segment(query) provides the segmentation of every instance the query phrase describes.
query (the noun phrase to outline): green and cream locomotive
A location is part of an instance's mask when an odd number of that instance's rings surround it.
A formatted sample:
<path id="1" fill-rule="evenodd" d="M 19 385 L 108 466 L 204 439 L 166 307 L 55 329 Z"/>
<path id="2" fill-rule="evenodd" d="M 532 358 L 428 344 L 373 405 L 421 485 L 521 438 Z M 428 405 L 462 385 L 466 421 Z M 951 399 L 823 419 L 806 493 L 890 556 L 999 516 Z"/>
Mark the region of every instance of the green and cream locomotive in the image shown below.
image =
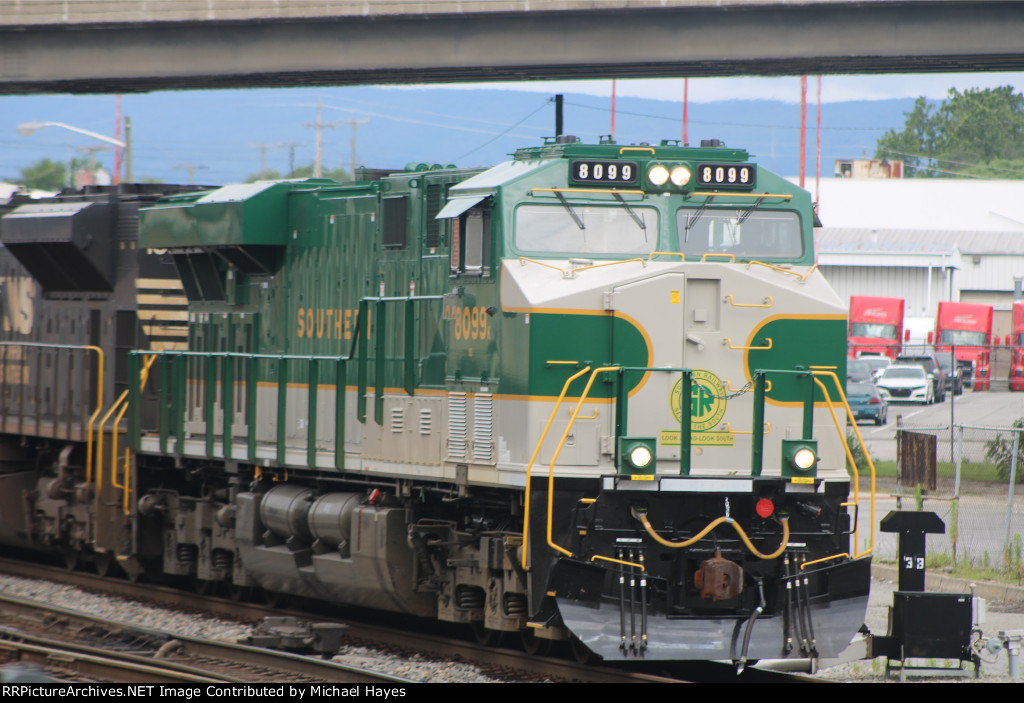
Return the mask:
<path id="1" fill-rule="evenodd" d="M 142 213 L 139 248 L 175 263 L 188 304 L 188 344 L 128 354 L 125 421 L 131 451 L 89 448 L 101 470 L 94 493 L 123 533 L 120 543 L 94 544 L 133 564 L 214 583 L 356 604 L 473 625 L 483 639 L 496 632 L 519 632 L 528 646 L 569 638 L 607 660 L 753 659 L 836 655 L 864 622 L 871 559 L 855 532 L 856 485 L 848 471 L 844 435 L 846 309 L 815 267 L 810 195 L 725 146 L 583 144 L 561 137 L 484 171 L 418 164 L 369 182 L 266 182 L 170 196 Z"/>

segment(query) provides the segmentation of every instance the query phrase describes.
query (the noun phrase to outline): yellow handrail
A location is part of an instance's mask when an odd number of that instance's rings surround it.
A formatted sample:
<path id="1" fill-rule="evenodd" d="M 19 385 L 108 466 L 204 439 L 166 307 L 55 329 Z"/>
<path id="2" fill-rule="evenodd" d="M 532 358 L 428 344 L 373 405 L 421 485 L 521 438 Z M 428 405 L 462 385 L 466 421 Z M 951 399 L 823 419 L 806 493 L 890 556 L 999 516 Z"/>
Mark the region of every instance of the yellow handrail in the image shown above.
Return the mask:
<path id="1" fill-rule="evenodd" d="M 729 422 L 724 422 L 722 423 L 725 427 L 727 432 L 735 434 L 753 434 L 753 430 L 747 431 L 732 430 Z M 763 434 L 770 434 L 771 430 L 771 422 L 764 422 Z"/>
<path id="2" fill-rule="evenodd" d="M 751 303 L 753 304 L 743 303 L 735 303 L 731 294 L 726 294 L 725 299 L 730 305 L 734 307 L 757 308 L 770 308 L 773 304 L 773 296 L 765 296 L 764 300 L 765 302 L 761 304 Z"/>
<path id="3" fill-rule="evenodd" d="M 624 146 L 620 148 L 619 154 L 621 155 L 628 151 L 649 151 L 653 155 L 657 153 L 653 147 L 628 146 Z"/>
<path id="4" fill-rule="evenodd" d="M 684 261 L 686 257 L 686 254 L 679 252 L 673 252 L 653 251 L 648 256 L 648 260 L 651 260 L 655 255 L 662 256 L 679 256 Z"/>
<path id="5" fill-rule="evenodd" d="M 728 253 L 715 253 L 709 252 L 702 255 L 701 260 L 702 263 L 706 261 L 708 257 L 721 258 L 726 258 L 730 260 L 730 262 L 735 262 L 735 255 Z"/>
<path id="6" fill-rule="evenodd" d="M 641 513 L 634 514 L 640 521 L 649 535 L 658 543 L 669 548 L 682 548 L 690 546 L 702 539 L 720 524 L 727 523 L 732 526 L 750 552 L 760 559 L 768 560 L 777 558 L 784 552 L 788 544 L 790 532 L 788 518 L 786 517 L 781 518 L 783 533 L 781 543 L 778 549 L 770 554 L 764 554 L 755 548 L 741 526 L 732 518 L 723 516 L 717 518 L 710 523 L 700 532 L 692 538 L 679 542 L 672 542 L 661 537 L 656 532 L 645 514 Z"/>
<path id="7" fill-rule="evenodd" d="M 525 503 L 524 511 L 523 542 L 521 564 L 524 571 L 529 571 L 527 556 L 528 552 L 529 540 L 531 477 L 531 469 L 539 453 L 550 427 L 556 416 L 559 408 L 571 384 L 580 377 L 590 371 L 591 367 L 587 366 L 567 379 L 557 400 L 547 423 L 526 468 Z"/>
<path id="8" fill-rule="evenodd" d="M 755 260 L 747 262 L 747 269 L 749 270 L 750 266 L 757 265 L 794 276 L 798 278 L 802 281 L 806 281 L 811 273 L 818 268 L 818 263 L 813 264 L 803 275 L 794 271 L 770 264 Z"/>
<path id="9" fill-rule="evenodd" d="M 728 347 L 729 349 L 736 350 L 770 350 L 772 347 L 772 338 L 766 337 L 765 340 L 768 346 L 734 346 L 731 341 L 731 337 L 726 337 L 723 341 Z"/>
<path id="10" fill-rule="evenodd" d="M 552 537 L 553 525 L 554 470 L 555 463 L 564 444 L 596 377 L 600 374 L 620 370 L 618 366 L 598 367 L 593 370 L 575 408 L 564 432 L 554 452 L 549 469 L 547 517 L 547 545 L 571 558 L 572 553 L 568 550 L 555 544 Z"/>
<path id="11" fill-rule="evenodd" d="M 567 275 L 567 272 L 563 269 L 559 267 L 537 260 L 527 257 L 519 257 L 520 264 L 524 266 L 527 262 L 536 264 L 545 267 L 553 269 L 562 273 L 563 277 Z"/>
<path id="12" fill-rule="evenodd" d="M 731 382 L 726 378 L 725 383 L 726 390 L 731 393 L 742 392 L 753 392 L 753 387 L 749 384 L 738 389 L 731 386 Z M 765 381 L 765 391 L 766 393 L 771 391 L 772 385 L 771 380 L 767 379 Z"/>
<path id="13" fill-rule="evenodd" d="M 789 200 L 793 197 L 792 194 L 756 193 L 725 192 L 719 191 L 712 191 L 708 192 L 700 191 L 696 191 L 687 195 L 687 199 L 694 197 L 727 197 L 750 198 L 780 198 L 784 200 Z"/>
<path id="14" fill-rule="evenodd" d="M 642 571 L 646 571 L 644 565 L 636 563 L 598 555 L 591 556 L 591 561 L 601 560 L 628 566 L 637 567 Z"/>
<path id="15" fill-rule="evenodd" d="M 856 436 L 860 444 L 871 473 L 870 527 L 871 525 L 869 548 L 861 552 L 857 552 L 858 525 L 854 524 L 854 557 L 858 558 L 873 551 L 875 539 L 874 528 L 875 523 L 876 469 L 865 444 L 838 378 L 834 372 L 823 370 L 812 370 L 812 375 L 830 377 L 834 382 Z M 832 408 L 832 403 L 826 387 L 816 377 L 814 380 L 821 389 L 828 405 L 845 451 L 853 472 L 854 494 L 854 503 L 859 502 L 859 475 L 844 433 Z"/>
<path id="16" fill-rule="evenodd" d="M 645 191 L 632 189 L 607 189 L 585 188 L 531 188 L 530 193 L 544 192 L 557 193 L 577 193 L 600 194 L 615 194 L 646 195 Z"/>
<path id="17" fill-rule="evenodd" d="M 118 484 L 116 478 L 116 470 L 118 443 L 118 435 L 117 428 L 129 406 L 129 402 L 125 402 L 121 405 L 121 409 L 113 422 L 111 460 L 111 484 L 116 488 L 122 489 L 123 495 L 123 510 L 126 515 L 130 514 L 129 503 L 129 450 L 125 449 L 124 476 L 124 484 Z M 147 357 L 140 375 L 140 395 L 146 386 L 151 368 L 158 355 L 153 354 Z M 122 395 L 118 402 L 120 403 L 126 396 Z M 102 428 L 105 422 L 100 425 L 101 437 L 102 435 Z"/>
<path id="18" fill-rule="evenodd" d="M 576 268 L 569 270 L 573 273 L 586 270 L 616 265 L 633 262 L 640 262 L 645 269 L 646 267 L 646 261 L 642 258 L 632 258 L 629 259 L 613 261 L 600 264 L 593 264 Z"/>

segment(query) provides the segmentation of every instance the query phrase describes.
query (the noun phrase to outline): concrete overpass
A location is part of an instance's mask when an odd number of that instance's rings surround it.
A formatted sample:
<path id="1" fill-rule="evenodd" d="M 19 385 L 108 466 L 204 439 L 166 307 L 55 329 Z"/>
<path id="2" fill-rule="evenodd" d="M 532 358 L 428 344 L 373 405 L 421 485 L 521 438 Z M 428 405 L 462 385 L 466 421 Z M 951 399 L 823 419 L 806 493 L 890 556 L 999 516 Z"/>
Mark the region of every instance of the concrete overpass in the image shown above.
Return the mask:
<path id="1" fill-rule="evenodd" d="M 622 77 L 760 75 L 1024 70 L 1024 3 L 1013 0 L 387 0 L 164 0 L 160 2 L 126 2 L 95 0 L 0 0 L 0 94 L 59 92 L 124 92 L 190 88 Z"/>

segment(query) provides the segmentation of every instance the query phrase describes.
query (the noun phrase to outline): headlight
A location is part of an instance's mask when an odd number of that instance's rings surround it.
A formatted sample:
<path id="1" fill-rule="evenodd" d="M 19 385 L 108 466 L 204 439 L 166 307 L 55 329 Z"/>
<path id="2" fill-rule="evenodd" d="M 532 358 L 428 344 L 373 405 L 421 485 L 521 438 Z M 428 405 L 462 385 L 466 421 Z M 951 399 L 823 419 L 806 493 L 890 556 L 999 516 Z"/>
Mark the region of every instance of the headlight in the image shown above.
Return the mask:
<path id="1" fill-rule="evenodd" d="M 672 169 L 670 176 L 671 181 L 675 186 L 680 187 L 688 183 L 691 177 L 690 171 L 685 166 L 677 166 Z"/>
<path id="2" fill-rule="evenodd" d="M 802 470 L 806 470 L 812 467 L 815 462 L 815 456 L 813 451 L 808 448 L 801 448 L 794 454 L 793 461 L 798 468 Z"/>
<path id="3" fill-rule="evenodd" d="M 641 469 L 645 468 L 651 461 L 653 457 L 649 449 L 645 446 L 641 445 L 633 448 L 630 452 L 630 460 L 633 465 L 638 468 Z"/>
<path id="4" fill-rule="evenodd" d="M 656 186 L 663 186 L 669 179 L 670 175 L 668 170 L 665 166 L 659 165 L 655 165 L 648 173 L 648 178 L 651 183 Z"/>

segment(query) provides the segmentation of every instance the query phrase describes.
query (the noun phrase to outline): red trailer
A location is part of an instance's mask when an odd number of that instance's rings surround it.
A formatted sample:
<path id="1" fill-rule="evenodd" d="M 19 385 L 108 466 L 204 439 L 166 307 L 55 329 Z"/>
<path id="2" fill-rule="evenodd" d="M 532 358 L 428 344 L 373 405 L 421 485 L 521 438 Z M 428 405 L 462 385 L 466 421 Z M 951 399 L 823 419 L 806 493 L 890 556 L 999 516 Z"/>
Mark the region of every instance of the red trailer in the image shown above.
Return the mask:
<path id="1" fill-rule="evenodd" d="M 936 321 L 935 348 L 936 353 L 953 351 L 958 365 L 963 369 L 964 383 L 971 386 L 974 390 L 988 390 L 991 382 L 990 353 L 993 313 L 993 308 L 988 305 L 950 302 L 940 302 Z"/>
<path id="2" fill-rule="evenodd" d="M 1011 362 L 1009 378 L 1009 387 L 1010 391 L 1024 390 L 1024 302 L 1014 302 L 1012 310 L 1012 331 L 1007 340 L 1007 345 L 1010 349 L 1011 357 Z"/>
<path id="3" fill-rule="evenodd" d="M 850 296 L 848 336 L 848 354 L 853 359 L 866 354 L 884 355 L 894 360 L 900 352 L 903 335 L 904 299 L 868 296 Z"/>

